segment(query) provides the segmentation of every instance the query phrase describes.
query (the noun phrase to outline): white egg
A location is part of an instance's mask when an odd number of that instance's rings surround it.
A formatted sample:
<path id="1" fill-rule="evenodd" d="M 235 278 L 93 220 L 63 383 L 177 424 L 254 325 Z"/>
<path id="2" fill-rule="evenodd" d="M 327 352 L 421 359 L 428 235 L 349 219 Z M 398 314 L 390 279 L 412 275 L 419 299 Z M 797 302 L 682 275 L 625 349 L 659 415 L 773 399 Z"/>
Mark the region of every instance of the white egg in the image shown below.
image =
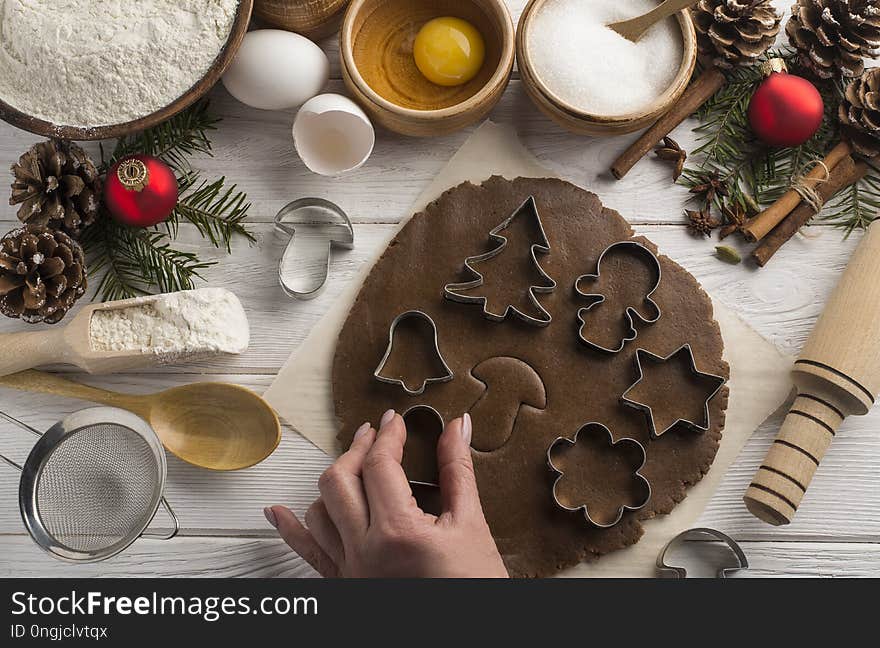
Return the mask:
<path id="1" fill-rule="evenodd" d="M 247 32 L 235 58 L 222 78 L 224 86 L 236 99 L 254 108 L 269 110 L 281 110 L 299 106 L 322 90 L 329 77 L 329 61 L 321 49 L 310 40 L 300 35 L 282 30 L 265 29 Z"/>

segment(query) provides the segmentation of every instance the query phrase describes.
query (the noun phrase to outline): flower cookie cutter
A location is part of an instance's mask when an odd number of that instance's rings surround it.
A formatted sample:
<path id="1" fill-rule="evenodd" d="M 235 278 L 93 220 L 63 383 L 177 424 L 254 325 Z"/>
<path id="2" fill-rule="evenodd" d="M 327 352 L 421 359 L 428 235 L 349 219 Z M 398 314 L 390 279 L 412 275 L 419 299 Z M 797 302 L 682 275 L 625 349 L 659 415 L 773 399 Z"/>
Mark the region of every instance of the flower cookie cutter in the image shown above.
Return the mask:
<path id="1" fill-rule="evenodd" d="M 748 559 L 739 544 L 729 536 L 717 530 L 704 527 L 699 527 L 683 531 L 670 540 L 661 551 L 657 558 L 656 565 L 660 576 L 664 578 L 682 579 L 687 577 L 687 572 L 684 567 L 669 565 L 668 556 L 672 550 L 689 541 L 701 540 L 703 541 L 710 540 L 720 541 L 726 545 L 736 562 L 732 564 L 720 564 L 716 573 L 718 578 L 726 578 L 733 572 L 749 567 Z"/>
<path id="2" fill-rule="evenodd" d="M 608 353 L 617 353 L 621 351 L 627 342 L 637 339 L 638 331 L 635 327 L 636 318 L 644 324 L 651 324 L 657 322 L 662 314 L 660 307 L 652 298 L 660 284 L 662 276 L 661 265 L 656 255 L 644 245 L 636 241 L 627 240 L 614 243 L 607 247 L 600 255 L 596 265 L 596 273 L 580 275 L 575 281 L 574 288 L 577 294 L 585 298 L 593 300 L 591 304 L 578 310 L 577 315 L 579 322 L 578 337 L 583 344 L 600 351 Z M 584 336 L 584 328 L 586 324 L 585 314 L 606 300 L 605 295 L 585 292 L 580 289 L 579 284 L 583 281 L 597 281 L 601 275 L 601 266 L 606 254 L 620 249 L 628 249 L 644 257 L 649 260 L 653 275 L 657 278 L 653 286 L 644 299 L 644 304 L 648 305 L 656 311 L 656 317 L 650 318 L 644 318 L 633 306 L 627 306 L 625 311 L 630 331 L 621 341 L 617 348 L 605 347 Z"/>
<path id="3" fill-rule="evenodd" d="M 612 433 L 605 425 L 595 422 L 590 422 L 581 426 L 572 438 L 561 436 L 555 439 L 547 449 L 547 459 L 548 465 L 557 475 L 552 487 L 552 495 L 557 507 L 570 512 L 582 511 L 587 522 L 598 528 L 609 528 L 614 526 L 622 519 L 624 512 L 640 510 L 650 501 L 652 491 L 650 483 L 640 472 L 646 461 L 646 454 L 644 446 L 636 440 L 627 437 L 614 441 Z M 633 475 L 644 485 L 645 493 L 644 499 L 634 505 L 621 504 L 613 520 L 609 522 L 599 522 L 590 513 L 589 504 L 585 502 L 573 507 L 564 504 L 558 497 L 557 488 L 564 475 L 564 471 L 555 465 L 552 458 L 553 451 L 556 446 L 565 443 L 572 447 L 577 443 L 578 437 L 583 431 L 591 428 L 597 429 L 606 436 L 609 447 L 619 446 L 626 446 L 634 448 L 641 457 L 641 464 L 634 470 Z"/>
<path id="4" fill-rule="evenodd" d="M 274 217 L 275 228 L 291 237 L 279 263 L 279 283 L 287 295 L 300 300 L 307 300 L 316 297 L 325 286 L 329 276 L 331 252 L 332 248 L 354 249 L 354 230 L 350 218 L 338 205 L 322 198 L 308 197 L 289 202 Z"/>
<path id="5" fill-rule="evenodd" d="M 498 246 L 487 252 L 465 258 L 464 267 L 475 278 L 469 281 L 457 283 L 449 283 L 444 286 L 444 296 L 448 300 L 466 304 L 477 304 L 481 306 L 484 317 L 492 321 L 502 322 L 511 314 L 525 323 L 542 327 L 549 325 L 552 321 L 552 316 L 538 301 L 536 293 L 552 293 L 558 284 L 545 272 L 538 261 L 537 252 L 548 254 L 551 249 L 539 214 L 534 196 L 529 196 L 510 216 L 489 232 L 489 239 Z M 501 234 L 523 210 L 529 210 L 537 224 L 542 243 L 533 243 L 530 248 L 532 264 L 542 278 L 551 284 L 547 286 L 530 286 L 528 294 L 531 304 L 542 314 L 538 318 L 525 313 L 509 303 L 501 314 L 489 311 L 487 297 L 460 294 L 455 290 L 466 291 L 482 286 L 485 280 L 483 274 L 474 268 L 474 264 L 489 260 L 501 254 L 507 248 L 508 238 Z"/>
<path id="6" fill-rule="evenodd" d="M 417 396 L 422 394 L 429 384 L 448 382 L 454 378 L 454 374 L 444 359 L 440 350 L 436 322 L 426 313 L 419 310 L 409 310 L 398 315 L 392 321 L 389 328 L 389 341 L 385 353 L 373 373 L 375 379 L 386 384 L 399 385 L 409 396 Z M 396 330 L 401 323 L 412 318 L 422 319 L 429 324 L 433 332 L 433 350 L 437 359 L 444 370 L 444 374 L 440 376 L 426 377 L 417 389 L 410 389 L 402 379 L 394 377 L 383 376 L 382 373 L 393 351 Z"/>
<path id="7" fill-rule="evenodd" d="M 637 349 L 634 357 L 638 373 L 638 377 L 623 394 L 620 399 L 623 404 L 643 412 L 646 417 L 651 437 L 655 439 L 661 436 L 677 425 L 681 424 L 697 433 L 706 433 L 711 426 L 709 407 L 710 402 L 726 382 L 725 377 L 714 374 L 703 372 L 697 368 L 690 344 L 686 343 L 665 357 L 654 354 L 642 348 Z M 657 430 L 653 407 L 648 404 L 630 398 L 628 394 L 640 384 L 644 378 L 643 360 L 646 359 L 654 363 L 664 363 L 681 353 L 687 354 L 689 372 L 694 376 L 712 380 L 718 383 L 703 402 L 703 424 L 683 418 L 678 418 L 661 430 Z"/>

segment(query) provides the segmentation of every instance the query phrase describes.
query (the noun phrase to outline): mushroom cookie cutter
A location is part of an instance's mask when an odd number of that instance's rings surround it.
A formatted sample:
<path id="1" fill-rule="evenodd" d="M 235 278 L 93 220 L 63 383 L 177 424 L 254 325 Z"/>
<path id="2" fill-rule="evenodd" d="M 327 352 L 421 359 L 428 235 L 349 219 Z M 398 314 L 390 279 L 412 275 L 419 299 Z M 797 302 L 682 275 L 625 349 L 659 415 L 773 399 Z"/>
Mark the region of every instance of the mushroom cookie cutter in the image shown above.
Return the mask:
<path id="1" fill-rule="evenodd" d="M 582 297 L 593 300 L 591 304 L 578 310 L 577 317 L 579 322 L 578 333 L 579 340 L 584 344 L 597 350 L 608 353 L 617 353 L 621 351 L 627 342 L 636 339 L 638 332 L 634 325 L 636 319 L 645 324 L 651 324 L 657 322 L 662 314 L 660 307 L 652 298 L 660 284 L 662 276 L 661 265 L 656 255 L 644 245 L 636 241 L 620 241 L 609 246 L 601 253 L 597 262 L 595 273 L 582 275 L 575 280 L 574 287 L 576 293 Z M 589 339 L 584 334 L 584 329 L 586 325 L 586 313 L 606 300 L 606 295 L 585 292 L 580 289 L 579 284 L 583 281 L 597 281 L 600 277 L 602 263 L 607 254 L 620 249 L 628 249 L 648 260 L 656 280 L 653 286 L 644 299 L 644 303 L 656 311 L 656 318 L 645 318 L 632 306 L 627 306 L 625 313 L 630 331 L 621 341 L 617 348 L 604 347 Z"/>
<path id="2" fill-rule="evenodd" d="M 552 316 L 538 301 L 536 293 L 552 293 L 558 284 L 541 267 L 537 257 L 537 251 L 547 255 L 551 249 L 533 196 L 529 196 L 510 216 L 489 232 L 489 237 L 492 242 L 498 244 L 496 248 L 488 252 L 465 258 L 464 268 L 475 278 L 469 281 L 458 283 L 449 283 L 444 286 L 444 295 L 446 299 L 460 303 L 481 305 L 484 318 L 498 322 L 504 321 L 511 313 L 525 323 L 541 327 L 549 325 L 552 321 Z M 552 285 L 546 286 L 537 286 L 533 285 L 529 287 L 529 299 L 533 306 L 542 314 L 539 318 L 524 313 L 509 303 L 501 314 L 489 311 L 487 297 L 462 294 L 456 291 L 465 291 L 480 287 L 484 284 L 484 276 L 472 266 L 496 257 L 507 248 L 508 238 L 499 233 L 508 227 L 524 211 L 532 215 L 539 229 L 541 242 L 532 244 L 530 250 L 532 264 L 542 278 Z"/>
<path id="3" fill-rule="evenodd" d="M 730 551 L 731 556 L 736 560 L 734 564 L 721 564 L 716 574 L 718 578 L 725 578 L 734 572 L 749 567 L 748 559 L 739 544 L 729 536 L 715 529 L 700 527 L 686 530 L 677 535 L 663 548 L 658 556 L 656 564 L 660 577 L 678 579 L 687 578 L 687 572 L 684 567 L 669 565 L 667 556 L 672 550 L 688 541 L 699 540 L 715 540 L 724 543 Z"/>
<path id="4" fill-rule="evenodd" d="M 448 382 L 454 378 L 454 374 L 444 359 L 440 350 L 437 329 L 435 322 L 427 313 L 419 310 L 411 310 L 402 313 L 395 317 L 389 328 L 389 341 L 385 353 L 373 373 L 375 379 L 386 384 L 399 385 L 409 396 L 416 396 L 421 395 L 429 384 Z M 399 378 L 383 376 L 382 372 L 394 349 L 395 332 L 401 323 L 410 319 L 422 319 L 429 324 L 433 332 L 433 350 L 444 371 L 444 375 L 425 378 L 419 387 L 414 390 L 408 388 L 405 382 Z"/>
<path id="5" fill-rule="evenodd" d="M 285 205 L 274 217 L 275 228 L 291 237 L 279 263 L 279 283 L 287 295 L 300 300 L 307 300 L 316 297 L 325 286 L 329 275 L 331 250 L 335 248 L 352 249 L 354 245 L 354 230 L 350 218 L 339 206 L 325 199 L 309 197 L 296 200 Z"/>
<path id="6" fill-rule="evenodd" d="M 686 343 L 665 357 L 659 356 L 641 348 L 637 349 L 634 356 L 638 374 L 636 381 L 625 391 L 620 400 L 623 404 L 643 412 L 646 417 L 651 437 L 655 439 L 661 436 L 679 424 L 699 433 L 706 433 L 710 426 L 709 403 L 720 390 L 726 381 L 725 377 L 701 371 L 697 368 L 691 347 Z M 687 354 L 689 372 L 694 376 L 716 382 L 717 384 L 706 397 L 703 406 L 703 424 L 683 418 L 678 418 L 662 430 L 657 431 L 653 408 L 649 404 L 640 402 L 628 396 L 645 378 L 642 360 L 646 359 L 656 364 L 665 363 L 679 354 Z"/>
<path id="7" fill-rule="evenodd" d="M 430 448 L 419 448 L 423 451 L 428 453 L 431 460 L 429 468 L 431 475 L 418 475 L 418 468 L 413 466 L 412 453 L 413 444 L 419 438 L 417 435 L 432 431 L 410 429 L 411 423 L 407 427 L 407 444 L 411 444 L 409 450 L 405 443 L 403 456 L 401 462 L 410 484 L 433 487 L 439 487 L 439 471 L 436 458 L 436 443 L 445 426 L 442 415 L 434 408 L 428 405 L 415 405 L 408 408 L 401 416 L 405 424 L 415 416 L 424 415 L 431 417 L 436 428 L 436 438 Z M 416 478 L 410 478 L 409 475 L 416 473 Z"/>
<path id="8" fill-rule="evenodd" d="M 572 438 L 561 436 L 554 440 L 547 449 L 547 461 L 550 469 L 558 475 L 554 481 L 552 488 L 552 495 L 557 507 L 570 512 L 582 511 L 587 522 L 599 528 L 611 528 L 621 520 L 625 511 L 635 511 L 644 507 L 650 500 L 652 492 L 650 482 L 640 472 L 646 461 L 645 447 L 637 440 L 626 437 L 614 442 L 612 433 L 605 425 L 595 422 L 590 422 L 581 426 Z M 557 487 L 565 475 L 564 471 L 554 464 L 552 457 L 553 451 L 556 446 L 565 443 L 572 447 L 577 444 L 579 435 L 589 428 L 596 428 L 606 436 L 609 447 L 613 448 L 617 446 L 634 448 L 641 457 L 641 463 L 633 472 L 633 476 L 643 484 L 645 489 L 645 498 L 636 505 L 620 505 L 613 521 L 601 523 L 595 520 L 591 515 L 588 503 L 583 503 L 573 507 L 568 506 L 561 502 L 557 493 Z"/>

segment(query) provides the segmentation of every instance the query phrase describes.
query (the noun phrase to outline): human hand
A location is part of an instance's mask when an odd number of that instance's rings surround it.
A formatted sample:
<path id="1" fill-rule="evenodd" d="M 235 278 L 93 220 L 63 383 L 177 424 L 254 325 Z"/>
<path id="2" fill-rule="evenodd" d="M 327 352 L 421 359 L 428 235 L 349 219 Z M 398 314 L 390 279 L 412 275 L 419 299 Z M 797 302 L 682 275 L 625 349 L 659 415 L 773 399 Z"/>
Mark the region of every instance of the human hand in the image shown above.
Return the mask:
<path id="1" fill-rule="evenodd" d="M 509 577 L 482 512 L 470 453 L 471 421 L 468 414 L 447 424 L 437 446 L 442 513 L 438 516 L 425 513 L 417 504 L 401 464 L 406 435 L 404 420 L 391 409 L 382 416 L 378 432 L 367 422 L 356 431 L 350 448 L 323 473 L 318 483 L 321 495 L 305 513 L 305 527 L 291 510 L 278 505 L 263 509 L 266 517 L 290 547 L 325 577 Z"/>

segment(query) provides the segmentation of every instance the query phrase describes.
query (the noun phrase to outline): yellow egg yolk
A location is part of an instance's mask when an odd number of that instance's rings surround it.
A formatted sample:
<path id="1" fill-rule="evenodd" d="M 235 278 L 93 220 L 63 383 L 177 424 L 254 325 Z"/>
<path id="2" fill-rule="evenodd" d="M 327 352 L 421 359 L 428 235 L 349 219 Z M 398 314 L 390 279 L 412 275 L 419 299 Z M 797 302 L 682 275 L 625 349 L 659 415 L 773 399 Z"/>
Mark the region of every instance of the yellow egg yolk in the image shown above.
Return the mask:
<path id="1" fill-rule="evenodd" d="M 475 77 L 483 64 L 485 53 L 485 46 L 482 36 L 473 25 L 462 19 L 451 17 L 439 17 L 426 22 L 416 36 L 413 51 L 416 65 L 420 71 L 429 81 L 442 86 L 454 86 L 466 83 Z"/>

